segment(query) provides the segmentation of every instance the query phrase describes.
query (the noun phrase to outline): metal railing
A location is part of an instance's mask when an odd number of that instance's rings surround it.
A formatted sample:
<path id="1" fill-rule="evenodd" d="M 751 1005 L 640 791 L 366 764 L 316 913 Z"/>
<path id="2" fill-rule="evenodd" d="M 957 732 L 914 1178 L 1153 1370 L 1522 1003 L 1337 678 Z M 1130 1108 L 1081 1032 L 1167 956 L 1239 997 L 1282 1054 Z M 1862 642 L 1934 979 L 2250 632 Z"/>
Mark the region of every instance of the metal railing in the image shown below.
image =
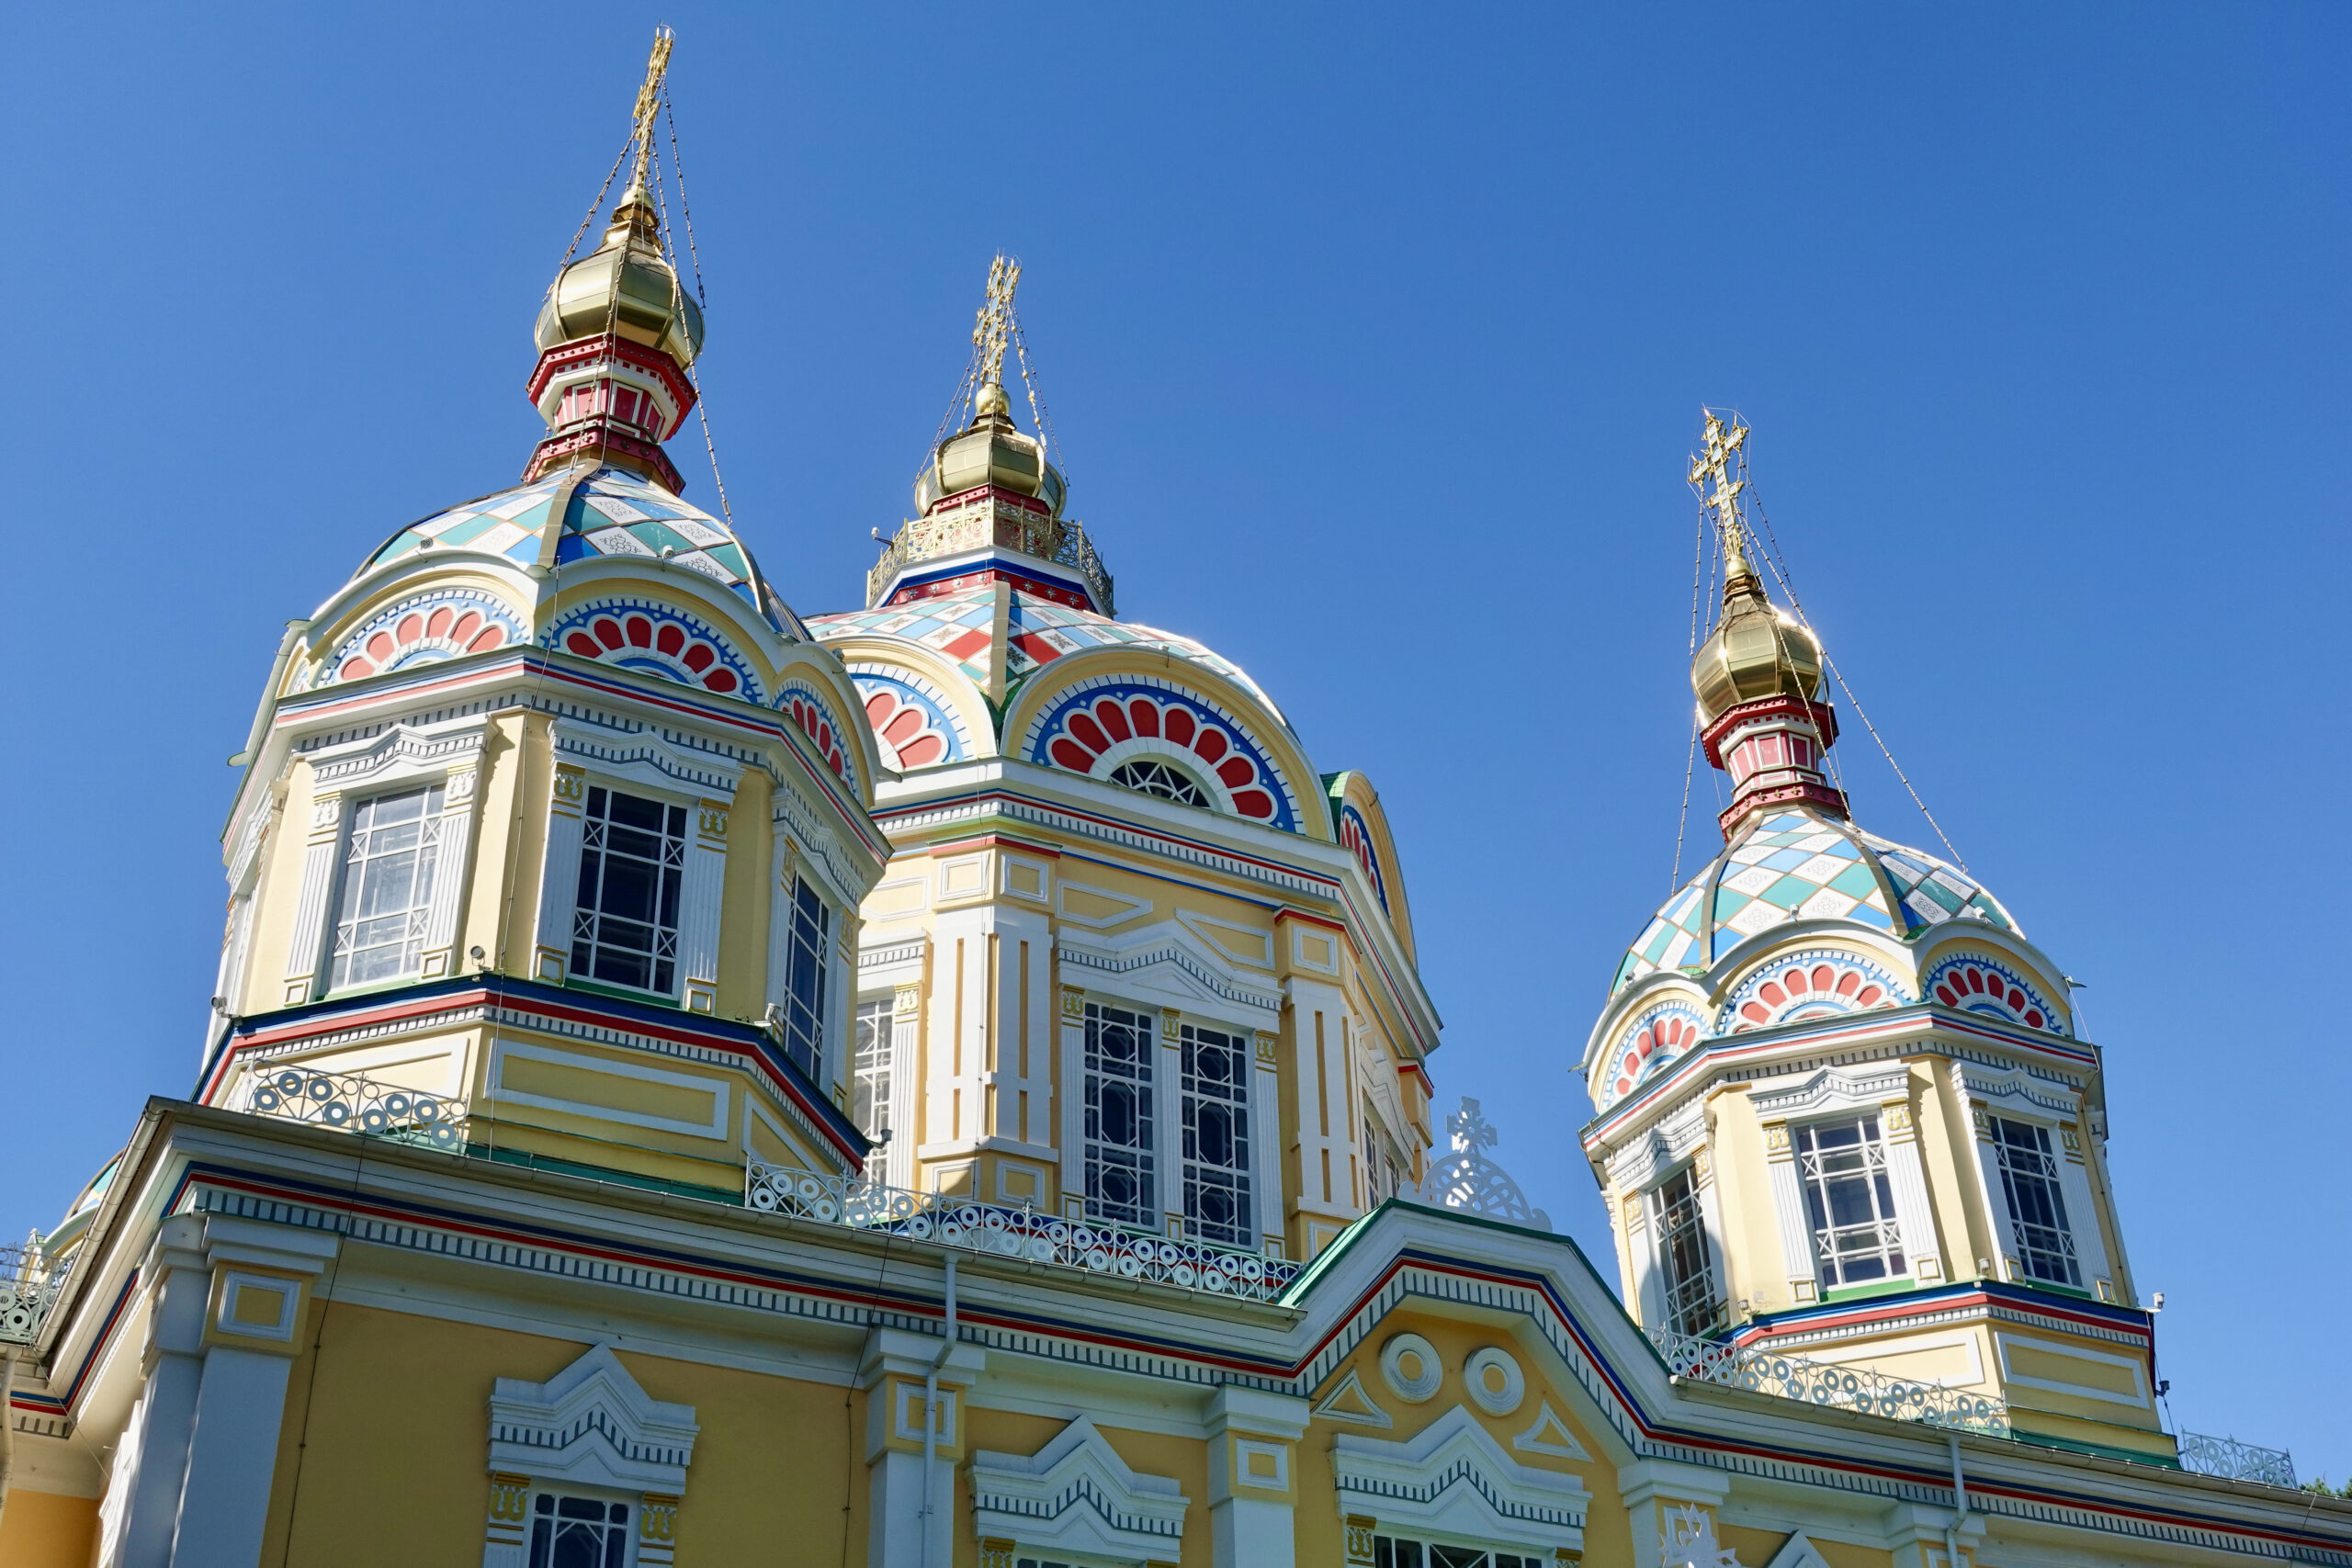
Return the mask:
<path id="1" fill-rule="evenodd" d="M 2247 1481 L 2290 1488 L 2299 1485 L 2290 1452 L 2244 1443 L 2233 1438 L 2220 1438 L 2183 1431 L 2177 1434 L 2178 1452 L 2182 1469 L 2197 1473 L 2233 1480 Z"/>
<path id="2" fill-rule="evenodd" d="M 463 1100 L 381 1084 L 362 1077 L 288 1066 L 250 1080 L 240 1109 L 259 1114 L 450 1151 L 463 1147 L 468 1108 Z"/>
<path id="3" fill-rule="evenodd" d="M 1676 1376 L 1797 1400 L 1816 1406 L 1850 1410 L 1994 1436 L 2010 1436 L 2011 1427 L 2007 1403 L 1996 1397 L 1967 1393 L 1935 1383 L 1896 1379 L 1870 1370 L 1823 1362 L 1651 1329 L 1647 1336 Z"/>
<path id="4" fill-rule="evenodd" d="M 776 1168 L 753 1159 L 746 1169 L 746 1207 L 943 1245 L 990 1256 L 1015 1258 L 1113 1278 L 1148 1281 L 1238 1299 L 1268 1301 L 1278 1299 L 1303 1271 L 1300 1264 L 1210 1242 L 1173 1238 L 1105 1224 L 1056 1216 L 1028 1208 L 894 1187 L 860 1179 Z"/>
<path id="5" fill-rule="evenodd" d="M 999 507 L 992 498 L 985 498 L 929 516 L 908 521 L 886 546 L 868 575 L 867 606 L 876 607 L 893 577 L 909 562 L 999 544 L 1071 568 L 1086 580 L 1102 615 L 1114 615 L 1114 581 L 1081 523 Z"/>
<path id="6" fill-rule="evenodd" d="M 71 1266 L 71 1258 L 52 1261 L 41 1247 L 37 1232 L 22 1247 L 0 1246 L 0 1343 L 29 1345 L 35 1341 L 64 1286 Z"/>

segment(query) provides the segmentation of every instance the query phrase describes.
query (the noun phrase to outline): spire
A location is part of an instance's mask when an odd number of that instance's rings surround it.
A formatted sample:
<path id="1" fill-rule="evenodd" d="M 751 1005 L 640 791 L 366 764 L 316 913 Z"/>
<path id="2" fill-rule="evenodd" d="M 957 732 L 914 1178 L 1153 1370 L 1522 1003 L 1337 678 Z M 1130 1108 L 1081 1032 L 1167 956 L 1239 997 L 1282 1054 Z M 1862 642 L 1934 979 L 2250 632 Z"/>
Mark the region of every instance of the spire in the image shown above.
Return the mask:
<path id="1" fill-rule="evenodd" d="M 1817 699 L 1823 667 L 1820 650 L 1810 632 L 1773 606 L 1755 569 L 1741 499 L 1747 489 L 1745 446 L 1749 428 L 1702 408 L 1704 456 L 1690 457 L 1688 479 L 1714 524 L 1725 573 L 1720 612 L 1711 634 L 1694 656 L 1691 671 L 1708 761 L 1734 778 L 1733 802 L 1718 819 L 1727 838 L 1746 818 L 1769 806 L 1804 802 L 1845 817 L 1845 797 L 1822 773 L 1822 759 L 1838 736 L 1834 709 Z"/>
<path id="2" fill-rule="evenodd" d="M 869 574 L 867 602 L 871 607 L 930 597 L 991 581 L 1107 616 L 1114 614 L 1111 580 L 1080 523 L 1063 516 L 1067 479 L 1048 456 L 1046 423 L 1013 302 L 1023 270 L 1016 258 L 996 254 L 971 334 L 972 356 L 913 491 L 917 517 L 904 524 Z M 1025 433 L 1015 423 L 1002 379 L 1007 349 L 1016 355 L 1036 433 Z M 969 422 L 952 436 L 944 433 L 959 407 Z"/>
<path id="3" fill-rule="evenodd" d="M 589 459 L 628 468 L 679 492 L 684 483 L 661 445 L 680 427 L 697 398 L 688 371 L 702 347 L 703 323 L 700 303 L 684 290 L 666 253 L 661 219 L 661 173 L 655 162 L 654 119 L 666 99 L 665 78 L 675 35 L 666 27 L 657 30 L 633 113 L 629 183 L 610 214 L 602 243 L 593 254 L 562 266 L 548 292 L 534 332 L 541 355 L 526 389 L 551 432 L 536 448 L 524 475 L 526 481 L 570 462 Z"/>

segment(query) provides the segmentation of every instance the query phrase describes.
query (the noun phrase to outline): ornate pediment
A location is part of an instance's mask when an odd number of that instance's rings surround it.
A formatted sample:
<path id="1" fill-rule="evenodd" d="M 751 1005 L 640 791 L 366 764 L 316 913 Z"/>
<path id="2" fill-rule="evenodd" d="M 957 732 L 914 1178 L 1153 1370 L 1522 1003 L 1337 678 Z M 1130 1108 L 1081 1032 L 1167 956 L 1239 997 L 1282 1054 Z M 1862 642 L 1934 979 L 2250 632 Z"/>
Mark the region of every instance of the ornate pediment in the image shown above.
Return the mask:
<path id="1" fill-rule="evenodd" d="M 1179 1557 L 1188 1500 L 1174 1479 L 1137 1472 L 1129 1468 L 1087 1416 L 1080 1416 L 1034 1455 L 1027 1457 L 985 1450 L 975 1453 L 969 1470 L 976 1528 L 981 1538 L 1012 1540 L 1027 1549 L 1135 1562 L 1173 1562 Z"/>
<path id="2" fill-rule="evenodd" d="M 1521 1465 L 1511 1458 L 1467 1410 L 1457 1405 L 1413 1438 L 1395 1442 L 1340 1432 L 1333 1438 L 1332 1458 L 1340 1515 L 1374 1516 L 1383 1527 L 1506 1546 L 1581 1550 L 1588 1493 L 1574 1475 Z"/>
<path id="3" fill-rule="evenodd" d="M 490 1469 L 539 1479 L 675 1495 L 683 1493 L 697 1430 L 694 1407 L 650 1399 L 607 1345 L 599 1345 L 543 1384 L 504 1378 L 496 1381 L 490 1403 Z"/>

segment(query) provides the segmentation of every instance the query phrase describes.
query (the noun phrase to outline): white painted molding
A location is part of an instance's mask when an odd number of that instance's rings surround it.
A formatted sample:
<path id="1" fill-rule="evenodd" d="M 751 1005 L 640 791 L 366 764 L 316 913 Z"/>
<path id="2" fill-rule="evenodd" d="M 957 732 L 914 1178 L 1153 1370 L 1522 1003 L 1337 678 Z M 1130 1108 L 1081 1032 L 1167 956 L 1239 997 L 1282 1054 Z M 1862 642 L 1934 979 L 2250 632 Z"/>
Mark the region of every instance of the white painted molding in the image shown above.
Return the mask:
<path id="1" fill-rule="evenodd" d="M 1878 1072 L 1850 1073 L 1827 1067 L 1793 1081 L 1758 1087 L 1751 1090 L 1749 1099 L 1759 1121 L 1791 1120 L 1830 1111 L 1876 1110 L 1883 1101 L 1906 1097 L 1909 1086 L 1908 1066 L 1897 1062 Z"/>
<path id="2" fill-rule="evenodd" d="M 345 791 L 388 783 L 437 779 L 453 768 L 475 762 L 483 751 L 492 721 L 484 715 L 440 724 L 417 726 L 397 721 L 378 734 L 361 740 L 306 750 L 318 789 Z"/>
<path id="3" fill-rule="evenodd" d="M 693 1406 L 653 1401 L 635 1381 L 607 1345 L 598 1345 L 545 1384 L 498 1378 L 490 1401 L 489 1471 L 527 1474 L 537 1480 L 674 1495 L 683 1495 L 698 1427 Z"/>
<path id="4" fill-rule="evenodd" d="M 1392 1429 L 1395 1424 L 1393 1416 L 1371 1396 L 1363 1384 L 1360 1369 L 1352 1367 L 1336 1388 L 1314 1407 L 1314 1416 L 1383 1429 Z"/>
<path id="5" fill-rule="evenodd" d="M 1578 1440 L 1564 1420 L 1547 1401 L 1543 1400 L 1534 1422 L 1526 1429 L 1513 1437 L 1512 1445 L 1516 1450 L 1589 1462 L 1593 1457 Z"/>
<path id="6" fill-rule="evenodd" d="M 1463 1376 L 1471 1401 L 1492 1416 L 1502 1417 L 1515 1413 L 1524 1400 L 1525 1378 L 1519 1362 L 1507 1350 L 1488 1346 L 1472 1353 L 1465 1360 Z"/>
<path id="7" fill-rule="evenodd" d="M 1582 1550 L 1585 1512 L 1590 1495 L 1574 1476 L 1521 1465 L 1510 1458 L 1467 1410 L 1457 1405 L 1409 1440 L 1391 1441 L 1340 1432 L 1331 1442 L 1339 1514 L 1373 1514 L 1384 1523 L 1511 1550 Z"/>
<path id="8" fill-rule="evenodd" d="M 1087 1416 L 1080 1416 L 1032 1457 L 983 1450 L 974 1453 L 968 1471 L 976 1531 L 980 1537 L 1012 1538 L 1023 1549 L 1135 1562 L 1169 1562 L 1178 1558 L 1188 1500 L 1175 1479 L 1136 1472 L 1125 1463 Z"/>
<path id="9" fill-rule="evenodd" d="M 691 799 L 708 794 L 731 800 L 745 768 L 741 761 L 713 750 L 673 743 L 676 739 L 650 728 L 625 731 L 561 717 L 550 728 L 557 759 L 606 780 L 640 785 L 672 795 Z"/>
<path id="10" fill-rule="evenodd" d="M 1394 1394 L 1408 1403 L 1418 1404 L 1430 1399 L 1442 1384 L 1444 1366 L 1432 1344 L 1423 1337 L 1410 1332 L 1394 1335 L 1385 1342 L 1379 1357 L 1379 1368 L 1384 1381 Z M 1418 1370 L 1408 1372 L 1404 1366 L 1408 1357 L 1412 1359 Z"/>
<path id="11" fill-rule="evenodd" d="M 1250 1031 L 1277 1029 L 1283 997 L 1234 967 L 1228 958 L 1178 921 L 1159 921 L 1114 938 L 1062 927 L 1054 948 L 1063 966 L 1062 981 L 1109 997 L 1127 996 L 1155 1006 L 1168 1006 Z"/>
<path id="12" fill-rule="evenodd" d="M 1792 1535 L 1764 1568 L 1830 1568 L 1830 1564 L 1801 1530 Z"/>

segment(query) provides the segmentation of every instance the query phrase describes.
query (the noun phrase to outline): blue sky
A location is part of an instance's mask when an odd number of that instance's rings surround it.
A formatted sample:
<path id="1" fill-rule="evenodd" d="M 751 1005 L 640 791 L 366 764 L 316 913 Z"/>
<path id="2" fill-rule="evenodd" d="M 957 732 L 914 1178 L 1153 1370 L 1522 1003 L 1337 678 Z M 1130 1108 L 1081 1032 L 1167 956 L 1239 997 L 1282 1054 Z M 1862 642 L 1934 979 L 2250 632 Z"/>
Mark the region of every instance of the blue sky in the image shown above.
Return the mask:
<path id="1" fill-rule="evenodd" d="M 956 378 L 991 251 L 1024 258 L 1023 312 L 1073 479 L 1131 617 L 1193 634 L 1246 665 L 1288 709 L 1319 766 L 1367 771 L 1396 825 L 1429 984 L 1448 1022 L 1439 1093 L 1482 1096 L 1524 1185 L 1607 1269 L 1608 1233 L 1573 1134 L 1590 1110 L 1570 1073 L 1618 954 L 1667 890 L 1685 758 L 1691 502 L 1681 478 L 1702 402 L 1740 406 L 1754 424 L 1755 478 L 1819 630 L 1969 863 L 2086 988 L 2082 1021 L 2108 1053 L 2113 1162 L 2137 1278 L 2166 1294 L 2159 1352 L 2182 1426 L 2293 1449 L 2303 1473 L 2352 1474 L 2345 1359 L 2309 1352 L 2315 1317 L 2350 1292 L 2343 1123 L 2352 1067 L 2294 996 L 2339 987 L 2343 845 L 2348 12 L 2323 7 L 672 7 L 674 88 L 710 304 L 704 385 L 736 519 L 799 610 L 851 607 Z M 399 525 L 512 480 L 539 428 L 522 395 L 534 307 L 622 136 L 653 14 L 582 3 L 556 7 L 64 8 L 19 80 L 12 373 L 0 385 L 17 515 L 0 631 L 18 761 L 0 785 L 17 833 L 0 931 L 16 976 L 1 1051 L 0 1226 L 49 1224 L 153 1093 L 189 1090 L 224 898 L 216 837 L 279 623 L 308 613 Z M 1928 833 L 1849 712 L 1845 769 L 1865 826 L 1915 842 Z M 690 436 L 675 453 L 706 505 L 708 470 Z M 1701 782 L 1690 842 L 1703 853 L 1714 799 Z"/>

